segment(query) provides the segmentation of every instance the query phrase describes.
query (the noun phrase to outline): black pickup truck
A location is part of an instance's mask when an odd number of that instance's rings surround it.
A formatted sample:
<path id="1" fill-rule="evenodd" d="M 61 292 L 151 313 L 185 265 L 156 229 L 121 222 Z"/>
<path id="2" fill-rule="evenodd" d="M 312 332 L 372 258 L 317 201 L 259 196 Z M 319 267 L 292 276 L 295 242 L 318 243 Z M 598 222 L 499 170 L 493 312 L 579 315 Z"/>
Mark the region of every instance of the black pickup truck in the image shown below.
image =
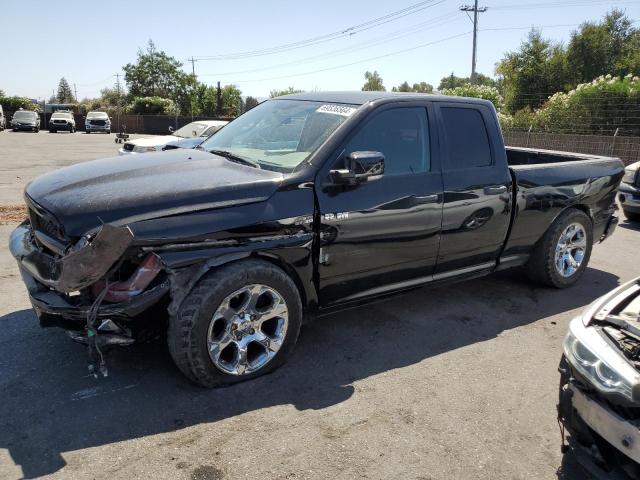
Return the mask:
<path id="1" fill-rule="evenodd" d="M 41 325 L 65 327 L 73 339 L 88 345 L 94 359 L 105 345 L 126 345 L 159 331 L 166 334 L 170 351 L 179 369 L 194 382 L 207 387 L 232 383 L 268 372 L 282 363 L 295 345 L 303 320 L 409 289 L 471 278 L 522 265 L 534 280 L 553 287 L 568 287 L 577 281 L 587 266 L 593 243 L 604 240 L 616 228 L 615 195 L 624 171 L 619 159 L 519 148 L 505 148 L 495 110 L 489 102 L 476 99 L 376 92 L 294 94 L 267 101 L 239 117 L 195 150 L 174 150 L 128 158 L 111 158 L 73 165 L 37 178 L 28 185 L 24 194 L 30 217 L 11 234 L 10 247 L 19 265 Z"/>

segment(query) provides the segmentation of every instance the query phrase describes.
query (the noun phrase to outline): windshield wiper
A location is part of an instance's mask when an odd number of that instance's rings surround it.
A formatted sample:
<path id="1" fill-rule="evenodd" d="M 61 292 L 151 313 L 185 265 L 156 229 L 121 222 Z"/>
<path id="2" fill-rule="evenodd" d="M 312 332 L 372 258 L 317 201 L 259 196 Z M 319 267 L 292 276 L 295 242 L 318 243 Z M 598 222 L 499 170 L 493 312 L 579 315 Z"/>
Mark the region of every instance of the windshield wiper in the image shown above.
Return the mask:
<path id="1" fill-rule="evenodd" d="M 228 151 L 222 150 L 212 149 L 208 152 L 216 155 L 222 156 L 229 160 L 237 163 L 241 163 L 255 168 L 262 169 L 259 163 L 255 161 L 238 156 Z"/>

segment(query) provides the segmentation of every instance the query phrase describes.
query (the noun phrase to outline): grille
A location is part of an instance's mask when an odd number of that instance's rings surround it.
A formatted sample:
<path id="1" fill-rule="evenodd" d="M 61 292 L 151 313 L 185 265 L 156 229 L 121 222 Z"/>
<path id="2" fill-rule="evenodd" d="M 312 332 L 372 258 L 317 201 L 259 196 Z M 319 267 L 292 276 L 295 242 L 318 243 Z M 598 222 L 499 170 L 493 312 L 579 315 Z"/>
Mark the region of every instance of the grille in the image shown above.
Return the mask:
<path id="1" fill-rule="evenodd" d="M 60 226 L 54 219 L 45 215 L 40 215 L 34 208 L 29 208 L 29 218 L 33 229 L 41 232 L 59 241 L 65 241 L 64 235 Z"/>
<path id="2" fill-rule="evenodd" d="M 134 147 L 135 146 L 131 143 L 125 143 L 123 147 L 125 151 L 133 151 Z"/>
<path id="3" fill-rule="evenodd" d="M 89 120 L 90 124 L 95 125 L 102 126 L 106 125 L 106 121 L 104 120 Z"/>
<path id="4" fill-rule="evenodd" d="M 65 120 L 54 120 L 53 123 L 58 124 L 65 124 L 68 122 Z"/>

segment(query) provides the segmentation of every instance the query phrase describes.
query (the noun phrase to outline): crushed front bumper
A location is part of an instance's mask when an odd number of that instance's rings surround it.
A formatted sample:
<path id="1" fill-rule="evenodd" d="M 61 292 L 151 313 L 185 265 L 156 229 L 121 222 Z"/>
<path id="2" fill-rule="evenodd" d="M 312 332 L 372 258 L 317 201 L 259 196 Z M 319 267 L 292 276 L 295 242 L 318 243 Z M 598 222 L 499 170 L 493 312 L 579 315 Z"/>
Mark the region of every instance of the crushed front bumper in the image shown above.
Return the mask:
<path id="1" fill-rule="evenodd" d="M 558 409 L 558 419 L 561 424 L 571 435 L 569 445 L 580 463 L 592 476 L 598 479 L 636 479 L 640 479 L 640 432 L 638 422 L 626 417 L 625 413 L 636 409 L 617 407 L 604 401 L 593 391 L 585 387 L 581 380 L 574 378 L 569 364 L 563 355 L 559 368 L 561 375 Z"/>
<path id="2" fill-rule="evenodd" d="M 56 326 L 69 330 L 80 330 L 84 327 L 94 300 L 79 292 L 102 278 L 130 245 L 133 237 L 129 229 L 103 225 L 91 240 L 79 247 L 69 249 L 70 253 L 63 255 L 52 254 L 37 244 L 29 224 L 24 223 L 15 229 L 10 238 L 10 251 L 17 261 L 33 307 L 42 327 Z M 124 301 L 116 303 L 102 303 L 97 310 L 96 319 L 109 318 L 130 319 L 137 316 L 161 300 L 170 290 L 170 283 L 166 280 Z"/>
<path id="3" fill-rule="evenodd" d="M 16 228 L 10 236 L 10 251 L 21 267 L 28 272 L 39 282 L 58 291 L 66 293 L 79 290 L 94 283 L 105 275 L 109 269 L 122 255 L 132 242 L 134 236 L 128 228 L 115 227 L 108 224 L 103 225 L 91 239 L 85 241 L 83 245 L 77 244 L 58 255 L 50 253 L 36 243 L 33 232 L 29 223 L 25 222 Z"/>

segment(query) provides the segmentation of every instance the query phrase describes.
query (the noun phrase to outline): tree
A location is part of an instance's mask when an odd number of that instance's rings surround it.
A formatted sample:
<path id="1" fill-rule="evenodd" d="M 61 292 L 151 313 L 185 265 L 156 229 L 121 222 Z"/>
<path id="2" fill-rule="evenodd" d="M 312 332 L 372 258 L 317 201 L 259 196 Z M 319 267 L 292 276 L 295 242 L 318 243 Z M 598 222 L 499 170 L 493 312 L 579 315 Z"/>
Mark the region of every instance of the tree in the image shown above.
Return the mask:
<path id="1" fill-rule="evenodd" d="M 177 114 L 177 108 L 171 99 L 154 96 L 150 97 L 135 97 L 134 99 L 128 107 L 128 111 L 135 114 L 159 115 L 166 114 Z"/>
<path id="2" fill-rule="evenodd" d="M 253 108 L 259 104 L 258 100 L 251 96 L 247 96 L 245 102 L 245 111 L 247 111 Z"/>
<path id="3" fill-rule="evenodd" d="M 34 102 L 30 99 L 25 97 L 15 96 L 0 96 L 0 105 L 2 105 L 5 111 L 5 112 L 16 111 L 22 108 L 26 110 L 37 111 L 41 111 L 40 105 Z"/>
<path id="4" fill-rule="evenodd" d="M 188 74 L 181 70 L 182 64 L 174 58 L 157 49 L 153 41 L 149 40 L 146 51 L 139 50 L 136 63 L 129 63 L 123 67 L 125 81 L 129 91 L 129 97 L 151 97 L 156 96 L 173 100 L 179 107 L 183 114 L 190 110 L 192 97 L 196 84 L 195 76 Z"/>
<path id="5" fill-rule="evenodd" d="M 432 93 L 433 89 L 433 86 L 425 82 L 415 83 L 411 86 L 406 81 L 397 87 L 392 87 L 392 92 L 404 92 L 427 93 Z"/>
<path id="6" fill-rule="evenodd" d="M 58 103 L 74 103 L 75 99 L 71 88 L 66 78 L 62 77 L 59 82 L 56 97 Z"/>
<path id="7" fill-rule="evenodd" d="M 122 102 L 123 92 L 115 86 L 113 87 L 106 87 L 100 90 L 100 104 L 103 106 L 119 106 Z"/>
<path id="8" fill-rule="evenodd" d="M 566 55 L 561 45 L 555 44 L 548 40 L 544 39 L 539 31 L 532 29 L 529 33 L 526 40 L 521 43 L 519 50 L 512 52 L 508 52 L 496 67 L 496 72 L 503 77 L 502 84 L 503 93 L 507 109 L 512 112 L 525 107 L 536 108 L 542 104 L 552 93 L 563 90 L 566 83 Z"/>
<path id="9" fill-rule="evenodd" d="M 456 77 L 453 72 L 450 75 L 441 79 L 437 90 L 451 89 L 463 86 L 467 84 L 471 83 L 470 77 Z M 488 76 L 481 73 L 476 73 L 475 85 L 484 85 L 494 87 L 498 87 L 498 82 L 492 78 Z"/>
<path id="10" fill-rule="evenodd" d="M 366 81 L 362 88 L 362 91 L 386 91 L 385 87 L 384 87 L 382 79 L 376 70 L 372 73 L 366 70 L 364 77 L 365 76 Z"/>
<path id="11" fill-rule="evenodd" d="M 270 98 L 274 98 L 280 96 L 298 93 L 302 93 L 304 91 L 290 86 L 286 89 L 280 90 L 271 90 L 270 94 Z"/>
<path id="12" fill-rule="evenodd" d="M 5 97 L 5 93 L 4 90 L 0 89 L 0 98 Z"/>
<path id="13" fill-rule="evenodd" d="M 586 22 L 581 25 L 578 30 L 573 32 L 566 52 L 569 75 L 572 86 L 582 83 L 591 81 L 599 76 L 609 74 L 619 76 L 623 76 L 629 73 L 638 74 L 637 67 L 629 56 L 630 53 L 638 49 L 633 47 L 634 37 L 638 37 L 638 30 L 633 28 L 630 19 L 626 17 L 622 11 L 613 9 L 600 23 Z"/>
<path id="14" fill-rule="evenodd" d="M 241 91 L 234 85 L 225 85 L 222 89 L 221 93 L 222 95 L 222 115 L 228 117 L 234 117 L 240 114 L 242 105 Z"/>

